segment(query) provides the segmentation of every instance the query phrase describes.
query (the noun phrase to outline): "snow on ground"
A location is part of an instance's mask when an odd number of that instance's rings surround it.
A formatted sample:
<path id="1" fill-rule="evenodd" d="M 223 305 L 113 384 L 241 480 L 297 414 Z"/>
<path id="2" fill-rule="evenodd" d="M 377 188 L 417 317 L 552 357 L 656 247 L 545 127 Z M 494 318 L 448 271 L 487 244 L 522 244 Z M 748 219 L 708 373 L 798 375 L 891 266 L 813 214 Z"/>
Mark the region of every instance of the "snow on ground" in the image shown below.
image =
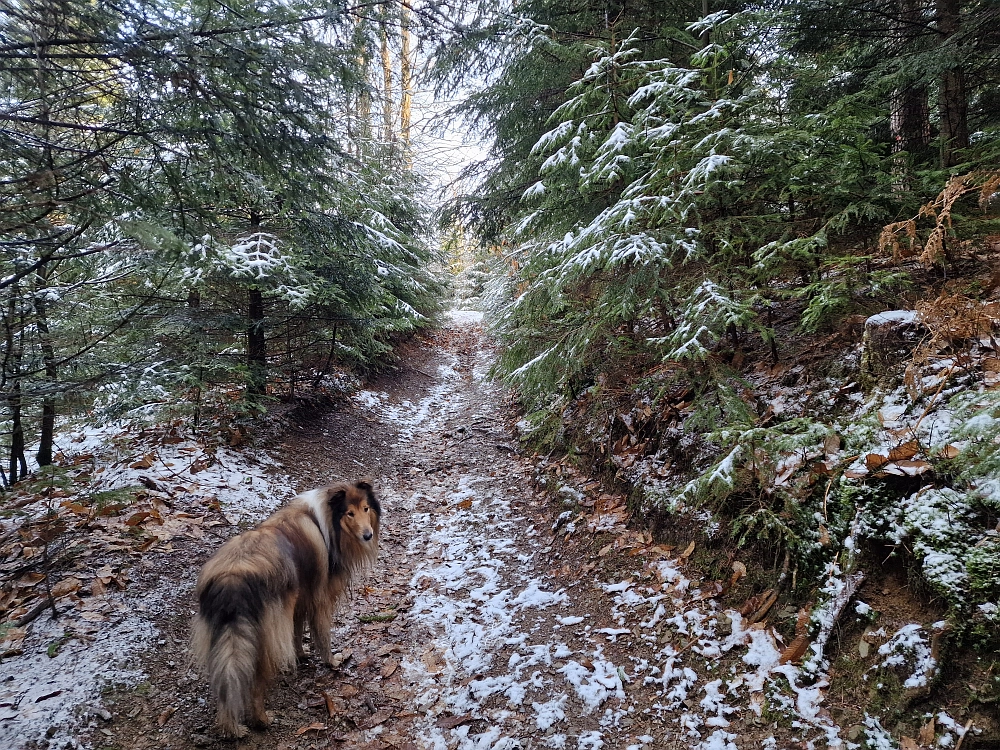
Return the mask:
<path id="1" fill-rule="evenodd" d="M 208 447 L 193 437 L 181 434 L 167 441 L 144 438 L 143 433 L 127 425 L 114 424 L 106 427 L 85 426 L 68 432 L 59 443 L 70 446 L 70 454 L 93 456 L 94 489 L 111 489 L 140 486 L 144 477 L 185 496 L 215 497 L 222 506 L 230 523 L 237 524 L 244 520 L 255 523 L 266 517 L 279 505 L 294 494 L 287 477 L 278 473 L 276 464 L 265 452 L 248 449 L 238 450 L 221 445 Z"/>
<path id="2" fill-rule="evenodd" d="M 151 620 L 176 604 L 181 591 L 170 578 L 157 585 L 156 567 L 168 564 L 177 537 L 200 539 L 211 525 L 204 522 L 204 515 L 182 512 L 217 502 L 231 525 L 255 523 L 292 494 L 286 477 L 276 474 L 274 463 L 265 455 L 218 446 L 207 448 L 194 438 L 175 436 L 168 441 L 126 424 L 99 427 L 86 426 L 64 431 L 56 440 L 68 462 L 93 467 L 89 492 L 141 487 L 144 481 L 160 489 L 147 491 L 162 513 L 161 523 L 144 523 L 150 543 L 132 569 L 112 570 L 99 550 L 92 557 L 89 550 L 73 575 L 86 583 L 95 578 L 114 579 L 124 590 L 115 591 L 112 583 L 104 594 L 82 598 L 73 592 L 58 600 L 59 620 L 45 612 L 26 627 L 0 634 L 0 651 L 19 650 L 24 653 L 7 657 L 0 666 L 0 747 L 17 747 L 46 736 L 58 746 L 73 746 L 78 727 L 98 724 L 108 716 L 100 701 L 101 691 L 110 685 L 137 684 L 146 677 L 138 666 L 139 656 L 159 635 Z M 128 518 L 100 518 L 102 525 L 92 531 L 109 536 L 125 530 Z M 140 594 L 130 590 L 129 581 L 142 577 L 154 584 Z M 186 644 L 172 644 L 179 662 L 184 662 Z M 42 514 L 46 508 L 27 506 L 27 513 Z M 188 587 L 193 586 L 196 570 L 187 571 Z"/>
<path id="3" fill-rule="evenodd" d="M 453 309 L 448 311 L 447 315 L 452 323 L 457 326 L 461 326 L 478 325 L 482 323 L 483 319 L 483 314 L 481 311 L 460 309 Z"/>
<path id="4" fill-rule="evenodd" d="M 525 737 L 541 737 L 541 746 L 552 748 L 643 747 L 668 742 L 711 750 L 733 750 L 744 745 L 727 729 L 735 719 L 782 715 L 791 718 L 799 742 L 842 747 L 839 730 L 822 707 L 824 681 L 810 678 L 780 659 L 783 648 L 771 630 L 747 624 L 738 612 L 721 607 L 688 578 L 684 560 L 661 555 L 623 579 L 564 586 L 546 571 L 556 554 L 550 529 L 534 525 L 525 502 L 512 502 L 525 494 L 527 466 L 505 455 L 495 462 L 435 480 L 432 486 L 397 500 L 409 528 L 408 558 L 420 560 L 410 582 L 409 627 L 425 629 L 429 636 L 402 663 L 415 689 L 422 743 L 435 750 L 525 747 Z M 458 362 L 441 364 L 436 385 L 421 401 L 396 403 L 385 393 L 360 393 L 355 400 L 400 427 L 406 439 L 425 438 L 449 422 L 475 420 L 477 406 L 459 385 Z M 610 627 L 594 627 L 589 611 L 594 587 L 603 593 L 606 611 L 598 615 Z M 625 533 L 619 521 L 601 529 Z M 487 398 L 488 385 L 479 381 L 480 398 Z M 455 326 L 475 324 L 456 316 Z"/>
<path id="5" fill-rule="evenodd" d="M 689 577 L 684 560 L 662 554 L 620 580 L 582 580 L 568 587 L 546 572 L 558 554 L 550 529 L 533 523 L 530 498 L 524 498 L 528 467 L 505 454 L 494 462 L 433 480 L 432 484 L 396 501 L 409 533 L 408 557 L 419 561 L 411 580 L 409 625 L 429 634 L 402 662 L 415 691 L 421 742 L 435 750 L 524 747 L 527 736 L 541 739 L 530 746 L 556 748 L 641 747 L 669 742 L 708 750 L 750 747 L 728 729 L 735 720 L 785 715 L 793 722 L 797 740 L 808 745 L 843 746 L 838 730 L 822 707 L 824 683 L 781 661 L 782 646 L 772 631 L 746 623 L 738 612 L 721 607 Z M 396 403 L 385 393 L 360 393 L 356 400 L 398 426 L 407 439 L 439 440 L 443 425 L 476 420 L 489 396 L 489 385 L 479 381 L 478 405 L 460 385 L 459 363 L 452 359 L 439 367 L 438 381 L 421 401 Z M 603 596 L 605 612 L 590 613 L 595 589 Z M 619 518 L 601 529 L 625 534 Z M 575 533 L 571 523 L 559 533 Z"/>

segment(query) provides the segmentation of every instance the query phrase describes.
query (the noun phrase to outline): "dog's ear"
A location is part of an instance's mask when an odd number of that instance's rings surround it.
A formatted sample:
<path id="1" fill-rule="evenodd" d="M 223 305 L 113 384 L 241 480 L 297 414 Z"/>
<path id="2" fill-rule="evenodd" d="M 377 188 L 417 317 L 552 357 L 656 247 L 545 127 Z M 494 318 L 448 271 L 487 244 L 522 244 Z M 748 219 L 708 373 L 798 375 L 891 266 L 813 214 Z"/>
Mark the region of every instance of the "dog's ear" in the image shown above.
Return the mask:
<path id="1" fill-rule="evenodd" d="M 381 514 L 381 506 L 374 493 L 371 481 L 367 479 L 361 479 L 356 482 L 355 486 L 359 489 L 366 493 L 367 499 L 370 506 L 375 512 L 376 516 L 380 518 Z"/>
<path id="2" fill-rule="evenodd" d="M 331 511 L 335 523 L 346 514 L 347 509 L 346 490 L 342 487 L 329 488 L 330 493 L 327 501 Z"/>

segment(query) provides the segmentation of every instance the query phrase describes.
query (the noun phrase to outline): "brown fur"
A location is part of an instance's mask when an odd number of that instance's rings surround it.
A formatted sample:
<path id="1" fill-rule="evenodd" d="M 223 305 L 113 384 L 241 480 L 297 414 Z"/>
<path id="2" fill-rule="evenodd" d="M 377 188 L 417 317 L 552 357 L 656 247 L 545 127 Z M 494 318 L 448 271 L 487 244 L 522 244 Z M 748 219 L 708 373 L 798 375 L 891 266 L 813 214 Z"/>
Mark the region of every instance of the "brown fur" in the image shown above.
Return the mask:
<path id="1" fill-rule="evenodd" d="M 191 638 L 194 657 L 206 670 L 218 709 L 218 725 L 226 736 L 243 737 L 248 732 L 244 722 L 259 729 L 271 723 L 263 705 L 268 684 L 278 672 L 292 667 L 304 656 L 302 638 L 307 621 L 312 634 L 313 652 L 329 664 L 332 658 L 330 626 L 334 611 L 349 589 L 353 577 L 371 566 L 378 552 L 380 507 L 368 482 L 343 483 L 299 495 L 256 528 L 231 539 L 206 563 L 199 577 L 196 594 L 200 603 Z"/>

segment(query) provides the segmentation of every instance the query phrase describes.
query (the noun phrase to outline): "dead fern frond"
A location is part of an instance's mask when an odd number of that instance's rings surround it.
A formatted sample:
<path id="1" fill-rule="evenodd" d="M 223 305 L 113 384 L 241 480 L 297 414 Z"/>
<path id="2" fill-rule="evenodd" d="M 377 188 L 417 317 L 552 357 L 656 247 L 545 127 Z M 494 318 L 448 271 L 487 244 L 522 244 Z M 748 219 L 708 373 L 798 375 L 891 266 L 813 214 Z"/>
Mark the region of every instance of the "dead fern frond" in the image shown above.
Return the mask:
<path id="1" fill-rule="evenodd" d="M 983 183 L 980 189 L 979 204 L 980 208 L 985 212 L 988 208 L 990 199 L 1000 190 L 1000 171 L 992 173 Z"/>
<path id="2" fill-rule="evenodd" d="M 917 238 L 917 222 L 924 218 L 934 220 L 934 226 L 930 231 L 919 258 L 922 263 L 929 266 L 939 262 L 947 255 L 947 237 L 952 228 L 952 210 L 957 201 L 971 192 L 979 191 L 979 205 L 985 211 L 992 196 L 1000 190 L 1000 170 L 978 170 L 962 175 L 957 175 L 950 178 L 944 188 L 935 199 L 921 206 L 916 216 L 912 219 L 894 222 L 885 226 L 879 236 L 880 251 L 891 249 L 895 258 L 906 257 L 900 246 L 900 235 L 904 233 L 909 239 L 909 248 L 911 252 Z"/>
<path id="3" fill-rule="evenodd" d="M 892 223 L 883 227 L 878 240 L 880 252 L 891 250 L 894 259 L 910 257 L 915 254 L 914 247 L 917 237 L 916 222 L 912 219 Z M 908 239 L 905 250 L 900 243 L 901 233 Z"/>
<path id="4" fill-rule="evenodd" d="M 965 346 L 971 341 L 991 340 L 1000 328 L 1000 302 L 983 302 L 964 295 L 945 292 L 933 300 L 918 302 L 916 307 L 919 320 L 928 329 L 930 336 L 924 340 L 915 352 L 914 361 L 919 362 L 929 360 L 945 350 L 957 346 Z"/>

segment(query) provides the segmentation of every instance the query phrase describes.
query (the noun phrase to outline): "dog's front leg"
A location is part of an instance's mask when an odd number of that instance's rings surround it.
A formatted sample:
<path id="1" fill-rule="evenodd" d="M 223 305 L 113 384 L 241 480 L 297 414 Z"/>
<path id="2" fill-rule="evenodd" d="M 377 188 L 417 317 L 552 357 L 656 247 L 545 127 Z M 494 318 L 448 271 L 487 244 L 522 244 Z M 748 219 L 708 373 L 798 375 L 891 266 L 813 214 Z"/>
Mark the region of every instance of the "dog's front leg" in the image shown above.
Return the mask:
<path id="1" fill-rule="evenodd" d="M 325 664 L 331 664 L 332 660 L 331 643 L 331 628 L 332 612 L 324 607 L 318 607 L 310 621 L 314 656 L 318 656 Z"/>
<path id="2" fill-rule="evenodd" d="M 293 621 L 294 625 L 294 640 L 295 652 L 297 660 L 301 662 L 305 657 L 303 642 L 305 625 L 305 614 L 296 610 Z"/>

